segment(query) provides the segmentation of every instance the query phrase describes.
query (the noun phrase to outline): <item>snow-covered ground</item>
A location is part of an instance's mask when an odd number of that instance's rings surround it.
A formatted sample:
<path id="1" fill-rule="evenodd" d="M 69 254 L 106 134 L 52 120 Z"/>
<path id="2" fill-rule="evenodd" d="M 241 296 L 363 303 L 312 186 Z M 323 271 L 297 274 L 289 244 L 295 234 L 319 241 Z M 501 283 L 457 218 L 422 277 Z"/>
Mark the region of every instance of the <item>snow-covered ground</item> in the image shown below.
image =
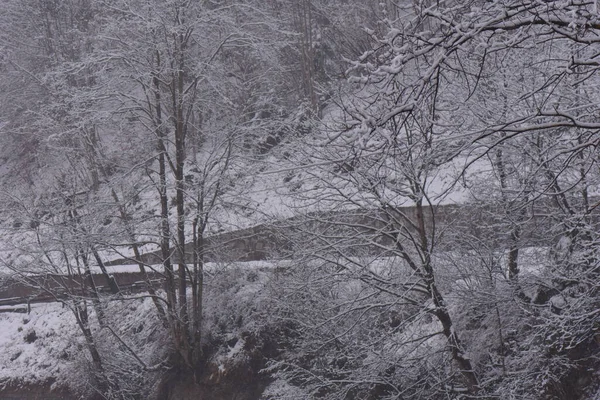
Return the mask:
<path id="1" fill-rule="evenodd" d="M 69 384 L 72 377 L 80 376 L 83 364 L 80 355 L 84 350 L 84 344 L 78 332 L 73 314 L 67 309 L 56 303 L 32 305 L 31 314 L 9 313 L 0 313 L 0 386 L 7 384 L 36 384 L 55 381 L 53 385 L 64 386 Z"/>
<path id="2" fill-rule="evenodd" d="M 0 313 L 0 389 L 4 386 L 16 387 L 21 386 L 51 384 L 52 388 L 69 388 L 72 393 L 87 393 L 91 390 L 89 378 L 89 352 L 73 313 L 69 308 L 58 303 L 33 304 L 29 314 L 17 313 Z M 115 331 L 150 367 L 163 357 L 165 352 L 164 341 L 156 332 L 157 324 L 154 318 L 155 313 L 152 302 L 148 299 L 128 300 L 122 304 L 110 303 L 106 305 L 108 318 L 118 318 L 118 324 L 114 321 L 110 321 Z M 113 334 L 98 326 L 93 311 L 90 307 L 90 322 L 100 353 L 118 359 L 120 347 Z M 131 360 L 123 357 L 124 361 L 134 365 Z"/>

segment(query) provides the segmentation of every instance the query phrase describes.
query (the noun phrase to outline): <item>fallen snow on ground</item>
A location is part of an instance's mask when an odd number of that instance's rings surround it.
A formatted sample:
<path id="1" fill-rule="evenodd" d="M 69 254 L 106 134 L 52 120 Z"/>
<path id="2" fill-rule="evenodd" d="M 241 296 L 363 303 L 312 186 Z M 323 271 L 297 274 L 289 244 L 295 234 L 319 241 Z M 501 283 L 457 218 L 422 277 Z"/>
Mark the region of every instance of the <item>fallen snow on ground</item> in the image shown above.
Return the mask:
<path id="1" fill-rule="evenodd" d="M 84 394 L 93 389 L 90 379 L 91 363 L 88 348 L 71 310 L 59 303 L 33 304 L 30 314 L 16 313 L 0 313 L 0 389 L 5 386 L 52 384 L 52 388 L 68 388 L 74 393 Z M 160 327 L 152 301 L 148 298 L 138 296 L 118 302 L 104 302 L 104 308 L 107 324 L 112 327 L 112 331 L 100 327 L 91 306 L 88 308 L 91 327 L 98 349 L 102 356 L 105 368 L 122 368 L 120 374 L 132 374 L 132 379 L 138 374 L 140 369 L 134 358 L 121 346 L 122 340 L 151 368 L 163 362 L 168 348 L 165 333 Z M 149 385 L 157 375 L 148 372 Z M 115 339 L 115 334 L 119 336 L 121 340 Z"/>
<path id="2" fill-rule="evenodd" d="M 53 385 L 64 386 L 81 375 L 81 360 L 78 355 L 83 351 L 83 342 L 75 325 L 74 317 L 70 310 L 54 302 L 54 304 L 34 304 L 30 314 L 10 313 L 0 313 L 0 385 L 11 384 L 31 384 L 55 381 Z"/>

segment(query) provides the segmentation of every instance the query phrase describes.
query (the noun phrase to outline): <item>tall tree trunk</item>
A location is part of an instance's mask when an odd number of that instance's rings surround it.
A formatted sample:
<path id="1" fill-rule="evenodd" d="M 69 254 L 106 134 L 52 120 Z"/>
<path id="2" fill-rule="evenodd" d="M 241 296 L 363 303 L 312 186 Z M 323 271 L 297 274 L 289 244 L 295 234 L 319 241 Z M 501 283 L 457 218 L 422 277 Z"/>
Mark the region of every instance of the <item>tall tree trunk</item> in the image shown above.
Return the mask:
<path id="1" fill-rule="evenodd" d="M 203 276 L 205 251 L 204 244 L 204 221 L 202 217 L 197 217 L 194 221 L 193 227 L 194 231 L 194 236 L 193 240 L 194 246 L 194 251 L 193 253 L 194 261 L 192 281 L 192 297 L 193 301 L 192 308 L 192 330 L 191 335 L 193 342 L 193 352 L 192 356 L 194 365 L 198 370 L 198 364 L 202 356 L 201 341 L 203 294 Z"/>
<path id="2" fill-rule="evenodd" d="M 442 325 L 443 332 L 448 342 L 453 360 L 456 362 L 467 386 L 469 393 L 474 394 L 479 390 L 479 384 L 470 359 L 465 355 L 463 346 L 459 337 L 456 332 L 451 318 L 444 300 L 438 290 L 434 280 L 428 283 L 428 290 L 430 291 L 435 308 L 434 314 Z"/>
<path id="3" fill-rule="evenodd" d="M 479 384 L 470 360 L 465 354 L 463 346 L 459 337 L 455 330 L 451 317 L 444 299 L 437 287 L 435 280 L 435 274 L 431 262 L 430 252 L 428 247 L 427 232 L 427 227 L 425 221 L 424 208 L 420 197 L 416 202 L 416 209 L 417 225 L 419 233 L 421 251 L 423 252 L 423 266 L 425 282 L 427 290 L 431 296 L 434 307 L 433 313 L 442 325 L 444 335 L 447 339 L 452 357 L 458 366 L 463 377 L 469 393 L 474 394 L 479 390 Z"/>
<path id="4" fill-rule="evenodd" d="M 182 326 L 180 333 L 181 337 L 181 342 L 183 346 L 182 350 L 186 362 L 190 365 L 190 341 L 188 329 L 189 325 L 189 318 L 187 302 L 187 271 L 185 247 L 186 240 L 185 235 L 185 201 L 184 172 L 185 150 L 185 140 L 186 128 L 184 110 L 184 78 L 185 56 L 185 43 L 183 35 L 179 35 L 177 42 L 177 62 L 178 68 L 175 75 L 174 87 L 172 92 L 174 97 L 173 99 L 175 114 L 175 143 L 176 159 L 175 166 L 177 225 L 178 275 L 179 280 L 178 309 L 179 316 Z"/>
<path id="5" fill-rule="evenodd" d="M 168 206 L 167 183 L 167 149 L 162 117 L 162 98 L 160 88 L 160 80 L 158 76 L 158 72 L 153 72 L 153 79 L 154 103 L 154 115 L 157 134 L 157 143 L 159 170 L 159 179 L 158 190 L 159 194 L 161 211 L 160 242 L 161 256 L 166 276 L 165 283 L 165 291 L 167 295 L 167 316 L 169 320 L 175 345 L 178 346 L 179 328 L 178 318 L 175 313 L 177 303 L 174 272 L 171 260 L 169 212 Z M 155 52 L 156 71 L 160 71 L 161 67 L 161 63 L 160 52 Z"/>

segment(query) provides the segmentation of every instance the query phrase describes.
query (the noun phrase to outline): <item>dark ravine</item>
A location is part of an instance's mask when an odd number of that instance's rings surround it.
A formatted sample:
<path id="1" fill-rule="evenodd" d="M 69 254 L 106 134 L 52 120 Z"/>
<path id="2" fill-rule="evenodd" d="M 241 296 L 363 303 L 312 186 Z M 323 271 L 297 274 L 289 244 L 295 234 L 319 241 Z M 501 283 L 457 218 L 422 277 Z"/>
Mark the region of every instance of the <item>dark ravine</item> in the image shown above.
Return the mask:
<path id="1" fill-rule="evenodd" d="M 265 389 L 272 380 L 271 375 L 262 371 L 267 365 L 268 359 L 276 357 L 280 351 L 273 336 L 281 333 L 276 330 L 270 331 L 265 329 L 261 333 L 255 334 L 244 332 L 236 339 L 243 341 L 243 362 L 232 362 L 218 363 L 214 361 L 214 354 L 208 355 L 209 359 L 198 373 L 194 376 L 188 373 L 180 373 L 172 371 L 164 375 L 154 400 L 259 400 Z M 205 347 L 205 354 L 216 353 L 218 349 L 231 347 L 231 343 L 215 343 Z"/>
<path id="2" fill-rule="evenodd" d="M 18 384 L 0 385 L 0 400 L 79 400 L 80 397 L 75 395 L 67 388 L 60 387 L 58 388 L 53 388 L 51 383 L 29 384 Z M 85 400 L 96 400 L 95 398 L 91 397 Z"/>

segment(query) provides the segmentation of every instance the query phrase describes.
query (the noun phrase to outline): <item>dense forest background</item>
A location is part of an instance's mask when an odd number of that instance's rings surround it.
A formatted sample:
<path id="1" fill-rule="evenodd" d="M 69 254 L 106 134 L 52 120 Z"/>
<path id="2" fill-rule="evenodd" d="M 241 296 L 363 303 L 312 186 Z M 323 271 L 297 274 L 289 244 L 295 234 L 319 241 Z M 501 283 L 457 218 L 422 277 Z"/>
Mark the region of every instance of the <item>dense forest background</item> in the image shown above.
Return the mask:
<path id="1" fill-rule="evenodd" d="M 77 355 L 86 366 L 73 379 L 72 390 L 109 399 L 166 398 L 170 381 L 186 379 L 200 387 L 241 384 L 240 375 L 252 376 L 240 398 L 289 399 L 598 399 L 600 382 L 600 209 L 600 17 L 597 1 L 575 0 L 435 1 L 293 0 L 3 0 L 0 6 L 0 221 L 2 244 L 0 263 L 4 274 L 54 294 L 71 314 L 84 350 Z M 278 245 L 259 249 L 269 268 L 232 262 L 229 248 L 208 250 L 209 237 L 258 225 L 268 227 L 268 240 Z M 144 294 L 127 294 L 118 287 L 107 264 L 126 257 L 144 279 Z M 93 274 L 105 275 L 110 293 L 96 287 Z M 129 329 L 137 312 L 145 318 L 144 328 Z M 160 254 L 160 266 L 142 256 L 150 250 Z M 51 286 L 39 284 L 39 276 L 55 277 Z M 79 278 L 75 288 L 57 277 Z M 15 386 L 18 376 L 0 382 Z"/>

